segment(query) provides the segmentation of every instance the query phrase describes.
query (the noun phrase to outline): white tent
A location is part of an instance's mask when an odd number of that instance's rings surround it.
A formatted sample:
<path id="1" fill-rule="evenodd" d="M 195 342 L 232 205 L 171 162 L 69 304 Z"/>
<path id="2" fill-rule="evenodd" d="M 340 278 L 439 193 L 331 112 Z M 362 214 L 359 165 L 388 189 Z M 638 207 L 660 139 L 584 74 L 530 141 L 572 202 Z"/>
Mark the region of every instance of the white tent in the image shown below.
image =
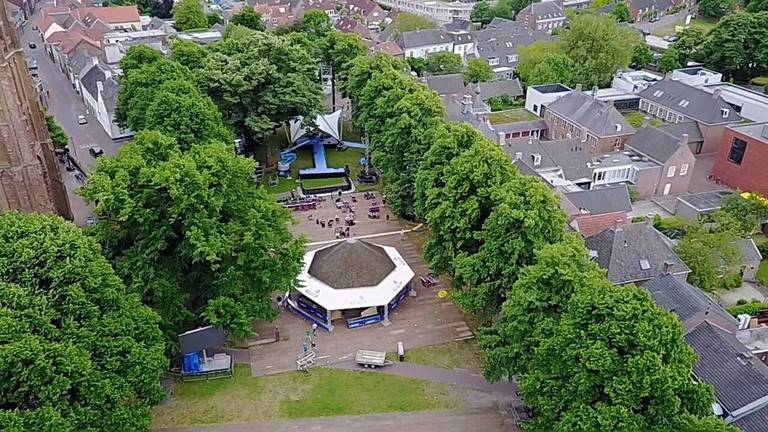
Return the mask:
<path id="1" fill-rule="evenodd" d="M 341 138 L 340 127 L 339 122 L 341 114 L 341 110 L 338 110 L 332 113 L 323 115 L 318 115 L 315 120 L 315 123 L 318 129 L 341 142 Z M 289 136 L 291 143 L 295 143 L 300 138 L 311 132 L 312 128 L 303 125 L 303 117 L 299 117 L 296 119 L 289 121 L 290 136 Z"/>
<path id="2" fill-rule="evenodd" d="M 304 257 L 304 265 L 298 278 L 299 284 L 298 291 L 327 310 L 341 310 L 379 306 L 384 306 L 394 299 L 411 280 L 416 275 L 397 250 L 393 247 L 376 245 L 382 248 L 396 268 L 388 274 L 375 286 L 361 287 L 342 289 L 336 289 L 309 274 L 309 269 L 316 253 L 323 248 L 306 253 Z"/>

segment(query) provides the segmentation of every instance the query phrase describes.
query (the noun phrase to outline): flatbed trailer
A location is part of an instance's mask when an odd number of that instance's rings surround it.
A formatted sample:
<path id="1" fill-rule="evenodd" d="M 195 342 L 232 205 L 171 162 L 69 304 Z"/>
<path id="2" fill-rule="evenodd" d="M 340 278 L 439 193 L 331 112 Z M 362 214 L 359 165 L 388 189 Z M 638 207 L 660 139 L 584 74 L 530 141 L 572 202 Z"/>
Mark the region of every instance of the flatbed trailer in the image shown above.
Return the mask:
<path id="1" fill-rule="evenodd" d="M 358 350 L 356 354 L 355 359 L 356 363 L 366 368 L 370 367 L 371 368 L 387 366 L 393 364 L 393 362 L 385 359 L 386 353 L 382 352 L 366 350 Z"/>

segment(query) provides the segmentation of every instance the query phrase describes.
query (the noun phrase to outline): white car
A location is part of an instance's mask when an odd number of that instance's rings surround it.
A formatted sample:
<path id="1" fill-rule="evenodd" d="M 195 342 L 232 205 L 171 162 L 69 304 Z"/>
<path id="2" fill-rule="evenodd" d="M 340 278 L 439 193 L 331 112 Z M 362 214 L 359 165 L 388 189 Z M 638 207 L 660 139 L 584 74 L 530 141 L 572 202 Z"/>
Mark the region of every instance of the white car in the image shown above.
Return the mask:
<path id="1" fill-rule="evenodd" d="M 85 115 L 78 115 L 77 118 L 77 122 L 79 125 L 83 125 L 88 123 L 87 119 Z"/>

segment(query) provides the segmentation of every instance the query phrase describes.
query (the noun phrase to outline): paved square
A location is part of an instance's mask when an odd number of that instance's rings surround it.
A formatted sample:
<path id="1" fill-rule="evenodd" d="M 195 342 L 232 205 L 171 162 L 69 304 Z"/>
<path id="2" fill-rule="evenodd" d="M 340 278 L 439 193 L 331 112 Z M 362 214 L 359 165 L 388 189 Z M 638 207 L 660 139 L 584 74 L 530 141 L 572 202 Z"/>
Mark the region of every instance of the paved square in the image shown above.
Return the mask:
<path id="1" fill-rule="evenodd" d="M 334 323 L 335 327 L 331 334 L 318 328 L 317 339 L 318 365 L 327 364 L 352 359 L 357 350 L 366 349 L 391 352 L 396 351 L 397 341 L 402 341 L 406 349 L 422 346 L 439 344 L 473 336 L 462 315 L 450 299 L 438 299 L 437 292 L 444 287 L 442 282 L 431 288 L 422 287 L 418 278 L 429 273 L 417 247 L 401 233 L 402 225 L 391 216 L 389 222 L 385 219 L 367 220 L 367 202 L 359 194 L 358 207 L 366 207 L 365 212 L 357 209 L 358 219 L 362 215 L 366 219 L 351 228 L 358 228 L 356 237 L 375 235 L 367 241 L 397 248 L 416 274 L 414 285 L 417 296 L 407 298 L 390 316 L 391 325 L 376 324 L 351 330 L 341 322 Z M 279 329 L 281 341 L 250 348 L 252 373 L 257 376 L 288 371 L 296 369 L 295 357 L 302 352 L 302 343 L 312 323 L 291 312 L 283 310 L 280 317 L 273 323 L 259 323 L 256 327 L 262 338 L 272 338 L 275 325 Z M 328 244 L 336 238 L 333 229 L 323 228 L 309 220 L 305 216 L 291 229 L 306 236 L 309 243 L 308 249 L 315 249 Z M 327 200 L 322 207 L 313 212 L 315 217 L 327 219 L 335 216 L 336 208 L 331 200 Z M 389 214 L 387 208 L 382 206 L 382 213 Z M 343 214 L 339 211 L 339 216 L 343 219 Z"/>

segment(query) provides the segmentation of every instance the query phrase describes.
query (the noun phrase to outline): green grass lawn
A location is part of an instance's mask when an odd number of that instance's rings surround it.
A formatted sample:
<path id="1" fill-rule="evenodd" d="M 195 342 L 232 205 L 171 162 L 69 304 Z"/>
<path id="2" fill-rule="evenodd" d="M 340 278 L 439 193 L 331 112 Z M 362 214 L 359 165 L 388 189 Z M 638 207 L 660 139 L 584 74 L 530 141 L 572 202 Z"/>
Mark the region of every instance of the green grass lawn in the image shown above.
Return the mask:
<path id="1" fill-rule="evenodd" d="M 309 189 L 316 188 L 334 186 L 343 186 L 345 183 L 342 178 L 318 178 L 314 179 L 306 179 L 302 181 L 304 187 Z"/>
<path id="2" fill-rule="evenodd" d="M 640 128 L 646 114 L 639 112 L 630 112 L 622 114 L 629 124 L 635 128 Z M 660 120 L 651 117 L 649 123 L 652 126 L 658 126 L 662 124 Z"/>
<path id="3" fill-rule="evenodd" d="M 765 286 L 768 286 L 768 259 L 764 259 L 760 264 L 758 268 L 758 271 L 756 275 L 756 280 Z"/>
<path id="4" fill-rule="evenodd" d="M 491 124 L 501 124 L 517 122 L 522 121 L 534 120 L 538 118 L 537 116 L 524 109 L 516 109 L 518 110 L 501 111 L 497 112 L 493 112 L 489 114 L 489 119 Z"/>
<path id="5" fill-rule="evenodd" d="M 479 373 L 482 371 L 482 362 L 481 351 L 475 339 L 456 341 L 438 345 L 422 347 L 411 349 L 406 349 L 406 362 L 449 369 L 463 369 Z M 387 357 L 396 362 L 397 358 L 396 353 L 388 353 Z"/>
<path id="6" fill-rule="evenodd" d="M 384 374 L 370 372 L 315 368 L 308 374 L 293 372 L 255 378 L 250 375 L 250 368 L 246 365 L 235 365 L 235 378 L 177 384 L 173 400 L 167 405 L 159 406 L 154 409 L 154 428 L 222 423 L 233 423 L 283 418 L 368 414 L 386 412 L 460 408 L 462 404 L 453 394 L 448 385 Z"/>
<path id="7" fill-rule="evenodd" d="M 690 27 L 700 29 L 705 35 L 711 31 L 718 24 L 716 19 L 700 17 L 691 21 Z M 683 26 L 685 19 L 681 18 L 680 20 L 672 24 L 659 27 L 652 30 L 653 35 L 661 37 L 674 35 L 676 34 L 675 30 L 676 26 Z"/>

